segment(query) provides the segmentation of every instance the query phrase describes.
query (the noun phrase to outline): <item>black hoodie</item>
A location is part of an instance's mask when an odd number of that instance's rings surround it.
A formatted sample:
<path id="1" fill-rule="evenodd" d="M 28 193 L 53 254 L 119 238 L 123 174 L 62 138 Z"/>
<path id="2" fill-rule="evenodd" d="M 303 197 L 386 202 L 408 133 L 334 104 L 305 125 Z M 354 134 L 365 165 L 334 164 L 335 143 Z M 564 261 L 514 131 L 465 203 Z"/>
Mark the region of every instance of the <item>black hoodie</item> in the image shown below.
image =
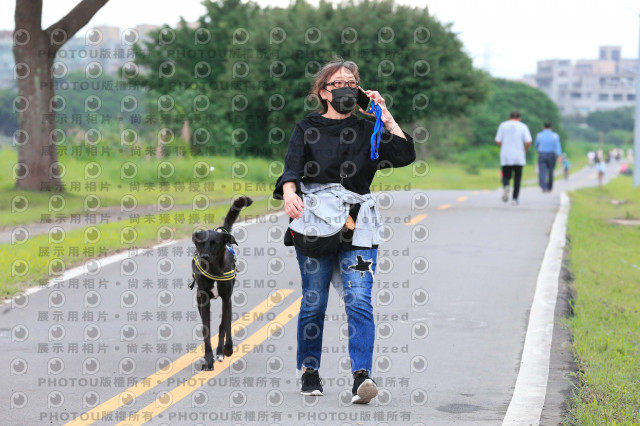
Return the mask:
<path id="1" fill-rule="evenodd" d="M 374 122 L 352 115 L 343 119 L 332 119 L 324 117 L 318 112 L 313 112 L 297 123 L 293 131 L 286 154 L 283 174 L 278 178 L 273 194 L 274 199 L 283 200 L 283 184 L 291 181 L 295 182 L 298 195 L 302 196 L 300 189 L 300 181 L 323 183 L 341 183 L 347 189 L 359 194 L 371 193 L 370 186 L 377 170 L 407 166 L 414 162 L 416 158 L 414 143 L 410 135 L 404 133 L 406 140 L 398 136 L 390 134 L 385 130 L 381 136 L 378 157 L 374 160 L 370 159 L 371 145 L 370 141 L 374 128 Z M 341 249 L 346 250 L 354 248 L 350 243 L 353 231 L 343 227 Z M 358 203 L 350 210 L 350 214 L 355 221 L 359 207 Z"/>

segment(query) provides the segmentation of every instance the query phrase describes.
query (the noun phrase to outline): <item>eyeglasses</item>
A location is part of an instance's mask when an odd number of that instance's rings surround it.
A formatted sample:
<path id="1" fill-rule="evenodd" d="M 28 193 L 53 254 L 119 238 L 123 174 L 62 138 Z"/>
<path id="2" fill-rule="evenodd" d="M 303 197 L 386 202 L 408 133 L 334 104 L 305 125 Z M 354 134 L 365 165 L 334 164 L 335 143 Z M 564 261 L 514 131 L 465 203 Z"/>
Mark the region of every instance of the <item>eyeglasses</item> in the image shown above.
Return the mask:
<path id="1" fill-rule="evenodd" d="M 340 80 L 334 80 L 336 81 L 326 83 L 325 86 L 333 86 L 338 89 L 341 88 L 345 87 L 345 85 L 349 85 L 347 86 L 351 88 L 356 88 L 359 86 L 359 82 L 355 80 L 345 81 L 347 82 Z"/>

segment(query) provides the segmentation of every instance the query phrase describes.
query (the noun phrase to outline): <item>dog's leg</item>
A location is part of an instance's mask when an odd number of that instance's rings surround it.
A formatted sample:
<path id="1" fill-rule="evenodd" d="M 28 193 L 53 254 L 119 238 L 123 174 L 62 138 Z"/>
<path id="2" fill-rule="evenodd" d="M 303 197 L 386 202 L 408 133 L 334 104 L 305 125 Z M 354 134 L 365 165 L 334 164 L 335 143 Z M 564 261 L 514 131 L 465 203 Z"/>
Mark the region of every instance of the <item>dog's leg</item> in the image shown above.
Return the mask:
<path id="1" fill-rule="evenodd" d="M 210 296 L 207 291 L 199 289 L 197 297 L 198 307 L 202 321 L 203 329 L 203 335 L 205 350 L 205 354 L 204 358 L 205 362 L 201 370 L 213 370 L 213 354 L 211 344 L 210 321 Z"/>
<path id="2" fill-rule="evenodd" d="M 230 357 L 233 353 L 233 343 L 231 331 L 232 310 L 231 295 L 230 293 L 227 298 L 223 299 L 223 316 L 224 320 L 223 322 L 226 330 L 225 335 L 226 338 L 223 352 L 225 356 Z"/>
<path id="3" fill-rule="evenodd" d="M 219 328 L 219 337 L 218 346 L 216 352 L 216 361 L 222 361 L 225 356 L 231 356 L 233 353 L 233 345 L 231 333 L 231 301 L 229 296 L 225 294 L 225 295 L 221 297 L 222 301 L 222 311 L 221 320 Z"/>
<path id="4" fill-rule="evenodd" d="M 221 319 L 219 327 L 219 331 L 218 336 L 219 336 L 218 345 L 216 351 L 216 361 L 222 362 L 224 358 L 223 349 L 223 341 L 224 343 L 226 329 L 225 324 L 225 300 L 226 299 L 222 298 L 222 310 Z"/>

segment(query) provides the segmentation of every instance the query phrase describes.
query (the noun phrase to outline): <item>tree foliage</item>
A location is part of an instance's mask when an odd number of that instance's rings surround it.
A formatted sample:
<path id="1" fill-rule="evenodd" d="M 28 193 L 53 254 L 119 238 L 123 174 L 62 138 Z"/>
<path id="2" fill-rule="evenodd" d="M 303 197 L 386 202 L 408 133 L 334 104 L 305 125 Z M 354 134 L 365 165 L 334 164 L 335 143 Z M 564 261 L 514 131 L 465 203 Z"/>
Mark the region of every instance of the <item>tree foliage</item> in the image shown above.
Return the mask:
<path id="1" fill-rule="evenodd" d="M 336 6 L 322 0 L 317 8 L 300 0 L 286 8 L 260 8 L 257 4 L 231 0 L 205 1 L 206 14 L 199 19 L 197 28 L 192 28 L 184 21 L 176 28 L 164 27 L 150 34 L 152 41 L 136 46 L 136 62 L 140 72 L 123 69 L 121 74 L 136 84 L 149 88 L 159 100 L 177 106 L 169 111 L 159 111 L 164 123 L 176 129 L 187 121 L 192 130 L 192 147 L 194 152 L 267 156 L 282 156 L 286 150 L 288 138 L 296 122 L 318 107 L 318 103 L 307 98 L 315 73 L 336 54 L 359 65 L 362 88 L 380 91 L 384 95 L 390 110 L 407 131 L 434 119 L 465 115 L 472 106 L 486 99 L 485 74 L 473 68 L 471 59 L 464 53 L 462 44 L 450 26 L 439 22 L 424 8 L 411 8 L 394 4 L 392 0 L 351 2 Z"/>
<path id="2" fill-rule="evenodd" d="M 625 107 L 604 111 L 594 111 L 588 114 L 586 120 L 588 125 L 598 131 L 607 132 L 614 130 L 620 130 L 632 132 L 634 127 L 634 115 L 635 107 Z"/>
<path id="3" fill-rule="evenodd" d="M 13 100 L 17 95 L 17 91 L 10 89 L 0 89 L 0 134 L 8 136 L 12 135 L 18 127 L 17 115 L 13 112 Z"/>
<path id="4" fill-rule="evenodd" d="M 544 122 L 551 121 L 554 130 L 560 135 L 562 140 L 566 140 L 566 134 L 562 126 L 560 115 L 556 104 L 542 91 L 522 83 L 501 79 L 492 79 L 491 88 L 488 100 L 473 110 L 471 124 L 475 139 L 473 145 L 493 144 L 498 126 L 502 122 L 508 119 L 511 111 L 516 109 L 520 112 L 522 122 L 528 125 L 534 139 L 536 133 L 542 130 Z"/>
<path id="5" fill-rule="evenodd" d="M 140 90 L 131 90 L 126 87 L 126 82 L 118 81 L 115 77 L 103 74 L 98 77 L 88 78 L 84 71 L 72 71 L 62 77 L 56 78 L 57 94 L 64 99 L 65 107 L 58 115 L 58 127 L 65 131 L 71 128 L 80 128 L 84 130 L 93 129 L 97 126 L 102 128 L 112 123 L 120 124 L 129 128 L 140 129 L 146 114 L 147 104 L 147 98 L 146 93 Z M 134 107 L 128 108 L 129 103 Z"/>

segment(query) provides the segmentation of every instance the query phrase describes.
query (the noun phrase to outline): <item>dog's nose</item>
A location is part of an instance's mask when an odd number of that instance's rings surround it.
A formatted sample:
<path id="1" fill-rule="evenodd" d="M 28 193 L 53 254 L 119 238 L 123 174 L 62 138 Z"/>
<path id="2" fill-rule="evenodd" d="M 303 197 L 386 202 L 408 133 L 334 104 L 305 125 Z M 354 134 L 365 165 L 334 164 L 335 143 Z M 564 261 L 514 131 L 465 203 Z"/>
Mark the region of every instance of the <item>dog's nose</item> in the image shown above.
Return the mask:
<path id="1" fill-rule="evenodd" d="M 211 257 L 210 254 L 206 253 L 205 254 L 201 254 L 200 257 L 203 259 L 207 259 Z"/>

